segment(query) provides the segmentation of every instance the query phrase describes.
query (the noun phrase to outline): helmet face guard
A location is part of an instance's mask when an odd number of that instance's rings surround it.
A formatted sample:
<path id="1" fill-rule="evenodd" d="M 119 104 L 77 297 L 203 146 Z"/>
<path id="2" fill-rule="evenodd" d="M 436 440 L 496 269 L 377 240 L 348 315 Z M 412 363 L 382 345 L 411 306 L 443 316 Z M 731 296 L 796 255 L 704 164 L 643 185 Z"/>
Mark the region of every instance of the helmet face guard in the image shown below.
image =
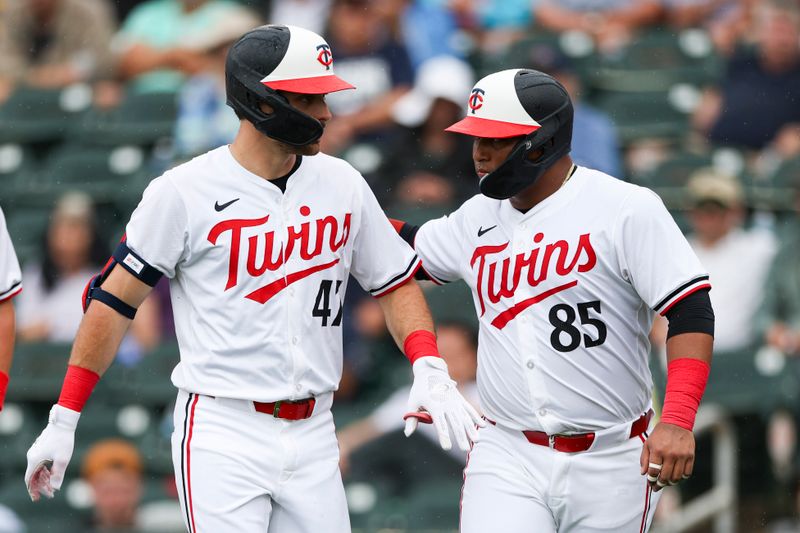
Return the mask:
<path id="1" fill-rule="evenodd" d="M 267 136 L 289 145 L 299 147 L 314 143 L 322 137 L 323 127 L 321 123 L 309 115 L 298 110 L 291 106 L 285 96 L 266 86 L 259 81 L 249 83 L 233 78 L 228 80 L 227 87 L 227 104 L 237 111 L 242 117 L 251 122 L 258 131 Z M 268 104 L 274 111 L 268 114 L 261 110 L 261 104 Z"/>
<path id="2" fill-rule="evenodd" d="M 541 175 L 557 161 L 571 151 L 573 109 L 568 93 L 555 79 L 538 71 L 519 69 L 491 74 L 477 83 L 470 97 L 467 117 L 446 130 L 486 138 L 506 138 L 524 135 L 506 159 L 494 170 L 480 179 L 479 187 L 482 194 L 495 199 L 509 199 L 537 181 Z M 542 151 L 534 160 L 529 156 L 538 151 Z"/>
<path id="3" fill-rule="evenodd" d="M 498 168 L 482 177 L 479 182 L 479 189 L 483 195 L 496 199 L 507 199 L 514 196 L 537 181 L 542 174 L 562 157 L 570 152 L 570 142 L 572 130 L 572 124 L 561 124 L 557 117 L 541 119 L 542 124 L 541 128 L 529 134 L 518 143 L 506 159 Z M 541 154 L 535 159 L 531 159 L 530 155 L 541 150 Z"/>
<path id="4" fill-rule="evenodd" d="M 280 94 L 279 90 L 308 94 L 324 94 L 353 87 L 334 75 L 332 69 L 333 58 L 329 47 L 321 37 L 314 33 L 297 27 L 268 25 L 257 28 L 247 33 L 230 48 L 226 61 L 226 83 L 227 103 L 243 118 L 251 122 L 257 130 L 266 136 L 295 147 L 302 147 L 318 141 L 323 134 L 323 126 L 319 121 L 291 106 L 287 98 Z M 272 113 L 266 113 L 260 108 L 263 103 L 272 107 Z"/>

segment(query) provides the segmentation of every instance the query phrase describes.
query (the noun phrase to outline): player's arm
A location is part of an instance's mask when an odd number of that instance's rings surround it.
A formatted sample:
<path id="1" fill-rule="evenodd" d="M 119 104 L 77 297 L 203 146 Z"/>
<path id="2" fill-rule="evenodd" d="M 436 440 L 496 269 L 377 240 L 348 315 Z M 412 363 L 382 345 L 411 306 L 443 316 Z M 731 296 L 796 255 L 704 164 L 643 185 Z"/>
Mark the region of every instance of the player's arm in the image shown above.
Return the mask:
<path id="1" fill-rule="evenodd" d="M 28 451 L 25 483 L 32 500 L 37 501 L 42 494 L 51 498 L 60 487 L 73 450 L 75 432 L 81 411 L 101 376 L 110 365 L 135 315 L 137 309 L 161 276 L 159 271 L 144 262 L 122 241 L 101 274 L 91 279 L 84 294 L 84 315 L 76 335 L 58 402 L 51 409 L 47 426 Z"/>
<path id="2" fill-rule="evenodd" d="M 415 377 L 409 400 L 409 408 L 411 412 L 406 421 L 406 435 L 413 433 L 420 419 L 427 421 L 427 417 L 415 414 L 420 411 L 426 411 L 437 430 L 441 445 L 445 450 L 452 447 L 448 429 L 452 429 L 459 447 L 466 451 L 469 447 L 469 442 L 477 439 L 477 426 L 485 425 L 476 410 L 462 397 L 448 373 L 446 364 L 439 354 L 431 316 L 421 290 L 414 280 L 410 280 L 378 300 L 384 312 L 388 328 L 398 346 L 402 349 L 411 362 Z"/>
<path id="3" fill-rule="evenodd" d="M 660 421 L 643 447 L 641 459 L 642 474 L 646 473 L 653 489 L 657 491 L 669 484 L 674 484 L 691 476 L 694 462 L 695 443 L 692 431 L 696 415 L 709 375 L 713 346 L 714 315 L 709 296 L 709 289 L 705 288 L 690 294 L 672 306 L 665 314 L 669 322 L 666 345 L 667 349 L 668 371 L 665 397 Z"/>
<path id="4" fill-rule="evenodd" d="M 0 411 L 2 411 L 5 395 L 7 388 L 15 341 L 15 321 L 14 308 L 10 298 L 0 302 Z"/>

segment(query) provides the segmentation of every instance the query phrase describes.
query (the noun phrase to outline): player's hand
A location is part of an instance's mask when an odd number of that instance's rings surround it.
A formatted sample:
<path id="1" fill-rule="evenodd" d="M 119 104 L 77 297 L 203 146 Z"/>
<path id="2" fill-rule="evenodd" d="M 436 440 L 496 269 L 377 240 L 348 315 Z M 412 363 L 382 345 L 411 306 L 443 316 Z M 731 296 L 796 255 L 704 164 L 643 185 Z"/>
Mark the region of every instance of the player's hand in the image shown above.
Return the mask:
<path id="1" fill-rule="evenodd" d="M 692 473 L 695 454 L 695 440 L 692 432 L 672 424 L 658 423 L 649 438 L 645 441 L 640 460 L 642 475 L 647 475 L 648 481 L 655 492 L 668 485 L 673 485 L 689 477 Z"/>
<path id="2" fill-rule="evenodd" d="M 64 476 L 65 471 L 73 453 L 74 443 L 74 435 L 80 415 L 80 413 L 56 404 L 51 408 L 48 424 L 27 452 L 27 467 L 25 475 L 25 484 L 32 501 L 38 501 L 42 495 L 52 498 L 55 491 L 60 489 Z"/>
<path id="3" fill-rule="evenodd" d="M 459 447 L 465 451 L 469 450 L 471 442 L 477 441 L 478 435 L 476 426 L 485 427 L 485 422 L 471 405 L 462 397 L 448 373 L 446 363 L 439 357 L 428 356 L 419 358 L 413 365 L 414 380 L 409 397 L 408 408 L 413 413 L 424 411 L 429 415 L 436 429 L 442 449 L 449 450 L 452 446 L 450 431 L 454 434 Z M 410 436 L 416 429 L 422 415 L 406 416 L 405 435 Z"/>

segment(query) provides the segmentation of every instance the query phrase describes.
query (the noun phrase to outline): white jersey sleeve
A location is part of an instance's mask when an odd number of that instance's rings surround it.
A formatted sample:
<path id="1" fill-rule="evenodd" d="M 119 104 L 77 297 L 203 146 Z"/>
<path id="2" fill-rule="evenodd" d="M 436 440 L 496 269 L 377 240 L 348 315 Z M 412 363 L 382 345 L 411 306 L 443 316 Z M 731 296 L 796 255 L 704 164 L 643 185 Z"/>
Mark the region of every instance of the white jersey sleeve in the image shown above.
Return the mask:
<path id="1" fill-rule="evenodd" d="M 2 209 L 0 209 L 0 302 L 7 300 L 18 294 L 22 289 L 22 278 L 18 261 L 7 229 L 4 215 Z"/>
<path id="2" fill-rule="evenodd" d="M 414 251 L 398 234 L 392 226 L 366 182 L 362 178 L 361 189 L 362 198 L 360 226 L 354 242 L 351 272 L 360 285 L 373 296 L 377 297 L 385 295 L 403 284 L 414 275 L 421 262 Z"/>
<path id="3" fill-rule="evenodd" d="M 151 266 L 157 269 L 170 278 L 175 277 L 175 267 L 184 257 L 188 235 L 187 210 L 174 184 L 165 175 L 153 180 L 146 189 L 139 204 L 132 214 L 126 229 L 126 239 L 128 247 L 135 252 Z"/>
<path id="4" fill-rule="evenodd" d="M 645 303 L 662 316 L 678 301 L 701 288 L 710 288 L 709 277 L 696 255 L 659 197 L 649 189 L 637 188 L 624 203 L 615 230 L 619 262 L 623 278 L 631 284 Z"/>
<path id="5" fill-rule="evenodd" d="M 468 229 L 461 227 L 462 212 L 466 205 L 449 215 L 426 222 L 421 226 L 416 235 L 414 245 L 417 252 L 423 260 L 422 268 L 434 282 L 445 283 L 458 280 L 463 277 L 460 266 L 465 263 L 465 251 L 462 244 L 464 232 Z"/>

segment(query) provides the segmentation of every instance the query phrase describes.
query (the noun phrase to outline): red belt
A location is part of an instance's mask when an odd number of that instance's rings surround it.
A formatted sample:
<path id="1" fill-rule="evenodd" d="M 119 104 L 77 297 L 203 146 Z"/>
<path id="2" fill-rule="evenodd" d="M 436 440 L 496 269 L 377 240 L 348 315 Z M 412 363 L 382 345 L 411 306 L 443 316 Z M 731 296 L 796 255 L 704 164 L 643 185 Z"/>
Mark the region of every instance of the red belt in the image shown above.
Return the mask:
<path id="1" fill-rule="evenodd" d="M 540 431 L 524 430 L 522 433 L 530 443 L 552 448 L 557 451 L 570 453 L 587 451 L 595 440 L 595 433 L 593 432 L 579 434 L 565 435 L 561 434 L 551 435 Z M 652 409 L 632 423 L 629 437 L 634 438 L 644 433 L 648 427 L 653 414 Z M 495 422 L 487 419 L 490 423 L 495 424 Z"/>
<path id="2" fill-rule="evenodd" d="M 296 420 L 307 419 L 312 415 L 315 404 L 315 398 L 309 398 L 300 400 L 284 400 L 268 403 L 254 402 L 255 410 L 262 413 L 269 414 L 277 418 L 292 420 Z"/>

